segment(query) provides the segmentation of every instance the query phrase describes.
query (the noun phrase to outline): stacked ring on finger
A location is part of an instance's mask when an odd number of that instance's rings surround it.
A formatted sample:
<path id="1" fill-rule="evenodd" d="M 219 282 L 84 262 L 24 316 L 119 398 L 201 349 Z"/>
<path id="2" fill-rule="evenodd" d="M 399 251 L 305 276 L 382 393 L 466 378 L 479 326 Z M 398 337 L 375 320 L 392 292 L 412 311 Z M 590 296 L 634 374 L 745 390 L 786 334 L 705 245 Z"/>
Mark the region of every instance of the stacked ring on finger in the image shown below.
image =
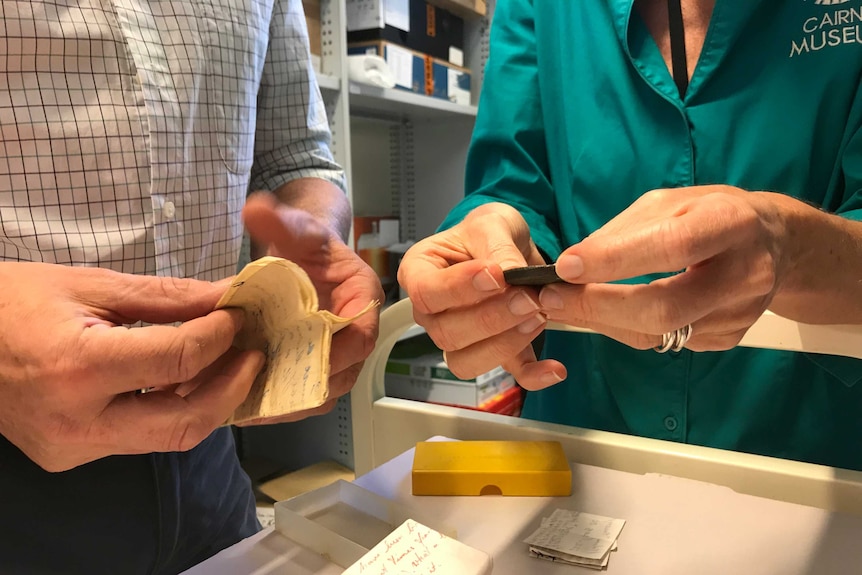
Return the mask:
<path id="1" fill-rule="evenodd" d="M 678 352 L 682 350 L 690 338 L 693 330 L 691 323 L 685 326 L 663 334 L 661 344 L 653 349 L 659 353 L 664 353 L 668 351 Z"/>

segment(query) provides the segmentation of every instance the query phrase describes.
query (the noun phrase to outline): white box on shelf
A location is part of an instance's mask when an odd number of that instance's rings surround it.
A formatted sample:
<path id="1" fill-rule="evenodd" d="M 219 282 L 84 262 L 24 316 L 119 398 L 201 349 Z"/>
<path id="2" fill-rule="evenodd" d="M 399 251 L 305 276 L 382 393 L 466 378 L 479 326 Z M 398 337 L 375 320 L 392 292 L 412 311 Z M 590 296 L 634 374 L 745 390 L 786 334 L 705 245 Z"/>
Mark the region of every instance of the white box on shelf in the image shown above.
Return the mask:
<path id="1" fill-rule="evenodd" d="M 480 382 L 430 378 L 386 373 L 384 378 L 386 395 L 406 399 L 466 407 L 478 407 L 500 393 L 509 389 L 515 385 L 514 376 L 498 368 L 495 376 Z"/>

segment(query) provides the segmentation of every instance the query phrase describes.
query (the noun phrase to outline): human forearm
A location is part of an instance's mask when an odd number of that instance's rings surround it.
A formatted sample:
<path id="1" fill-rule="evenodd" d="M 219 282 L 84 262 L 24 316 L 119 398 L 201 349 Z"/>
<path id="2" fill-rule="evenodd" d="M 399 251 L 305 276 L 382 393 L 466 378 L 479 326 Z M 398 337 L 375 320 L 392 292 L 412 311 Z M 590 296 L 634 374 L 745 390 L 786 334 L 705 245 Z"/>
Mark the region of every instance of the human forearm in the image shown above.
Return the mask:
<path id="1" fill-rule="evenodd" d="M 785 228 L 784 263 L 786 270 L 769 309 L 778 314 L 801 322 L 821 324 L 862 324 L 862 223 L 828 213 L 784 195 L 764 193 L 764 199 L 773 203 L 782 214 Z"/>

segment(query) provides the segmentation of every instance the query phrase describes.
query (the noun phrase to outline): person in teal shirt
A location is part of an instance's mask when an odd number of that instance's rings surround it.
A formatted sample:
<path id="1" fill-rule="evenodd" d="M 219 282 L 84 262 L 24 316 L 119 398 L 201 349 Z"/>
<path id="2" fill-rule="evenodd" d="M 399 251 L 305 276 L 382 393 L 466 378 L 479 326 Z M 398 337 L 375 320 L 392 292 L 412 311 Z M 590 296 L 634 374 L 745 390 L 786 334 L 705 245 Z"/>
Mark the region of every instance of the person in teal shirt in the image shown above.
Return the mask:
<path id="1" fill-rule="evenodd" d="M 804 323 L 862 324 L 862 177 L 862 0 L 836 2 L 745 0 L 682 0 L 680 7 L 662 0 L 603 0 L 572 2 L 553 0 L 498 0 L 492 23 L 491 46 L 467 168 L 466 194 L 434 235 L 411 247 L 400 267 L 399 280 L 413 301 L 415 318 L 445 352 L 450 366 L 460 377 L 472 377 L 501 363 L 528 390 L 523 417 L 862 470 L 862 362 L 850 358 L 735 347 L 765 309 Z M 505 285 L 502 269 L 554 261 L 565 282 L 538 289 Z M 538 361 L 530 345 L 550 320 L 591 328 L 602 335 L 547 331 L 542 359 Z"/>

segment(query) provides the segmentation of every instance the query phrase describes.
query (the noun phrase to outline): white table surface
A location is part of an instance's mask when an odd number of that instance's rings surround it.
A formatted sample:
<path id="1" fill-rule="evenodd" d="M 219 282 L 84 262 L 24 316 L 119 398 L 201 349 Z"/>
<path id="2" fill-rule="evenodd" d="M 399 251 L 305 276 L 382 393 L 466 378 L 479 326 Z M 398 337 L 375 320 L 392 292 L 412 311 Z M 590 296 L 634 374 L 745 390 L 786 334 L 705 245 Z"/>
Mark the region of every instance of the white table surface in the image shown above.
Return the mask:
<path id="1" fill-rule="evenodd" d="M 456 528 L 460 540 L 493 556 L 495 575 L 596 573 L 589 569 L 552 563 L 529 557 L 523 539 L 539 526 L 540 520 L 558 507 L 626 519 L 617 551 L 613 553 L 606 573 L 633 575 L 850 575 L 862 572 L 862 517 L 833 513 L 814 508 L 739 494 L 725 487 L 667 476 L 634 474 L 573 463 L 573 495 L 567 498 L 477 497 L 415 497 L 410 494 L 410 472 L 414 450 L 410 450 L 354 481 L 359 486 L 423 512 L 437 514 L 444 522 Z M 185 573 L 188 575 L 339 574 L 343 570 L 270 528 L 225 550 Z"/>

